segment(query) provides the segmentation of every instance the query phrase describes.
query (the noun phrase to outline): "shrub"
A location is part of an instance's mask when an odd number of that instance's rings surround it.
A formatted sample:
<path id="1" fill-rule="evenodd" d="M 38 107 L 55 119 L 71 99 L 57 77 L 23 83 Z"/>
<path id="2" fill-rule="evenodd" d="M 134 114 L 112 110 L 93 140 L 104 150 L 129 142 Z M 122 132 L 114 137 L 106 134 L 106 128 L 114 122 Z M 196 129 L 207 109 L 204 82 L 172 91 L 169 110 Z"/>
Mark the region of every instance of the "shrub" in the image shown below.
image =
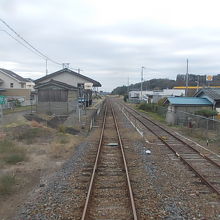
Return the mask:
<path id="1" fill-rule="evenodd" d="M 0 159 L 4 162 L 11 164 L 15 164 L 19 162 L 24 161 L 26 159 L 26 155 L 25 151 L 17 146 L 11 141 L 7 139 L 0 141 Z"/>
<path id="2" fill-rule="evenodd" d="M 12 152 L 13 151 L 15 146 L 13 142 L 7 139 L 3 139 L 5 140 L 1 140 L 0 143 L 0 153 L 5 153 Z"/>
<path id="3" fill-rule="evenodd" d="M 208 118 L 209 117 L 216 116 L 218 113 L 216 110 L 204 109 L 200 110 L 195 112 L 196 115 L 200 115 Z"/>
<path id="4" fill-rule="evenodd" d="M 15 184 L 15 177 L 7 174 L 6 174 L 0 177 L 0 194 L 3 195 L 10 194 L 12 192 L 13 188 L 13 187 Z"/>
<path id="5" fill-rule="evenodd" d="M 69 143 L 69 139 L 66 137 L 62 137 L 59 142 L 62 144 L 66 144 Z"/>
<path id="6" fill-rule="evenodd" d="M 17 139 L 22 141 L 26 141 L 27 144 L 32 144 L 34 142 L 35 138 L 43 136 L 45 136 L 46 131 L 42 128 L 38 127 L 33 127 L 35 128 L 31 128 L 27 130 L 23 131 L 19 134 L 18 133 Z"/>
<path id="7" fill-rule="evenodd" d="M 142 102 L 144 103 L 139 104 L 138 108 L 145 111 L 152 112 L 156 112 L 158 108 L 159 107 L 155 104 L 151 104 L 147 103 Z"/>
<path id="8" fill-rule="evenodd" d="M 4 157 L 5 162 L 11 164 L 15 164 L 19 162 L 24 161 L 26 158 L 26 156 L 24 152 L 19 152 L 17 153 L 13 153 Z"/>
<path id="9" fill-rule="evenodd" d="M 58 131 L 62 133 L 66 133 L 66 129 L 67 129 L 64 125 L 60 125 L 58 128 Z"/>

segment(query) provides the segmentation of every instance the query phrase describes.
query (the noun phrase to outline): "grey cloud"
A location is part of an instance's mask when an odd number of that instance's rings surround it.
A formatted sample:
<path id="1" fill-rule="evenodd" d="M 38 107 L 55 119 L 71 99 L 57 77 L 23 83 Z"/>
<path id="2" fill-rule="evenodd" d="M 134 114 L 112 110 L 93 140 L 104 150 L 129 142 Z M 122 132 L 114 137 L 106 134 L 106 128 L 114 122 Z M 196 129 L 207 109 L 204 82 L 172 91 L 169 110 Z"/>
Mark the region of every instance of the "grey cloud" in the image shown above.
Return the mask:
<path id="1" fill-rule="evenodd" d="M 103 89 L 110 90 L 117 86 L 126 84 L 128 75 L 133 83 L 140 81 L 140 66 L 146 66 L 145 73 L 145 79 L 161 77 L 175 78 L 176 74 L 185 73 L 186 61 L 188 57 L 190 61 L 190 71 L 194 73 L 202 73 L 206 74 L 208 72 L 219 73 L 219 67 L 218 58 L 220 54 L 220 31 L 210 28 L 177 28 L 163 25 L 154 21 L 149 20 L 130 22 L 120 22 L 115 25 L 101 26 L 92 24 L 86 15 L 90 13 L 87 7 L 80 7 L 85 3 L 72 3 L 68 0 L 66 4 L 61 1 L 44 1 L 40 0 L 33 4 L 28 1 L 22 1 L 33 7 L 31 11 L 21 14 L 26 5 L 20 1 L 15 0 L 13 1 L 3 1 L 3 7 L 0 12 L 5 20 L 37 48 L 50 57 L 60 62 L 70 62 L 73 68 L 82 68 L 84 74 L 94 78 L 103 84 Z M 19 63 L 18 68 L 13 70 L 22 73 L 30 72 L 30 77 L 41 77 L 45 72 L 45 61 L 39 58 L 0 32 L 0 62 L 12 61 Z M 49 63 L 49 71 L 52 72 L 57 70 L 62 67 Z M 120 36 L 129 40 L 121 42 L 110 38 L 113 36 Z M 0 24 L 0 29 L 6 29 L 5 25 Z M 143 43 L 140 39 L 147 39 Z M 38 11 L 41 6 L 43 11 Z M 134 43 L 129 41 L 134 39 Z"/>

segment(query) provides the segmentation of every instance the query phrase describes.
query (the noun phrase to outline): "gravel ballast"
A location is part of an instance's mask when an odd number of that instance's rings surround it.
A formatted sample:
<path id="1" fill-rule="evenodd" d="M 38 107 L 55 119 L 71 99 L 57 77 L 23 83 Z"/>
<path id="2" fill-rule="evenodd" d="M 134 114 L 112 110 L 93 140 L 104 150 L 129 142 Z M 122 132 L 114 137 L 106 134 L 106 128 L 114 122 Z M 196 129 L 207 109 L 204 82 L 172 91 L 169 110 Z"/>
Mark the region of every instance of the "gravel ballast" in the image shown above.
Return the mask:
<path id="1" fill-rule="evenodd" d="M 163 145 L 153 137 L 151 143 L 146 143 L 144 139 L 139 135 L 128 120 L 123 115 L 116 104 L 116 115 L 118 119 L 125 150 L 132 187 L 134 195 L 135 203 L 137 209 L 138 219 L 219 219 L 220 215 L 218 210 L 220 206 L 219 198 L 208 189 L 190 170 Z M 19 214 L 13 219 L 20 220 L 24 220 L 28 219 L 32 220 L 61 219 L 80 219 L 86 196 L 96 150 L 98 143 L 97 138 L 101 128 L 95 128 L 86 141 L 78 146 L 73 156 L 66 162 L 61 170 L 50 177 L 46 177 L 41 183 L 46 185 L 38 186 L 33 192 L 28 195 L 28 198 Z M 152 137 L 150 132 L 145 131 L 145 137 Z M 146 153 L 147 149 L 150 153 Z M 98 123 L 100 126 L 101 120 Z"/>

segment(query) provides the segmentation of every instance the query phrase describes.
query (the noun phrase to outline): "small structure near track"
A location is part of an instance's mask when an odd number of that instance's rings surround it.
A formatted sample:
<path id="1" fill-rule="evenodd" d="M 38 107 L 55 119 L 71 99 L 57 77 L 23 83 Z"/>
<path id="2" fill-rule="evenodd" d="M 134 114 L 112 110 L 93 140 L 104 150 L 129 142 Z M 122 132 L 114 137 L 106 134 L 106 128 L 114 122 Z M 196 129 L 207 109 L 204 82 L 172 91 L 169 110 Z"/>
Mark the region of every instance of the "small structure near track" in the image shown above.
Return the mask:
<path id="1" fill-rule="evenodd" d="M 37 107 L 37 112 L 40 113 L 53 114 L 62 115 L 66 115 L 73 111 L 76 111 L 78 103 L 78 88 L 75 87 L 65 83 L 53 80 L 50 80 L 50 81 L 43 83 L 38 84 L 35 88 L 36 89 L 38 94 Z"/>
<path id="2" fill-rule="evenodd" d="M 84 104 L 85 104 L 86 107 L 92 104 L 92 94 L 98 91 L 98 87 L 101 87 L 101 84 L 97 81 L 81 74 L 66 68 L 60 70 L 53 73 L 47 75 L 36 80 L 35 81 L 36 85 L 43 83 L 49 82 L 50 80 L 54 80 L 63 83 L 77 88 L 78 90 L 79 101 Z"/>
<path id="3" fill-rule="evenodd" d="M 181 119 L 181 121 L 188 121 L 182 117 L 188 117 L 188 115 L 182 113 L 184 112 L 193 113 L 197 111 L 205 108 L 206 109 L 211 109 L 213 108 L 213 104 L 207 99 L 206 98 L 190 97 L 170 97 L 163 103 L 168 105 L 168 110 L 166 116 L 166 121 L 170 124 L 174 125 L 175 124 Z"/>

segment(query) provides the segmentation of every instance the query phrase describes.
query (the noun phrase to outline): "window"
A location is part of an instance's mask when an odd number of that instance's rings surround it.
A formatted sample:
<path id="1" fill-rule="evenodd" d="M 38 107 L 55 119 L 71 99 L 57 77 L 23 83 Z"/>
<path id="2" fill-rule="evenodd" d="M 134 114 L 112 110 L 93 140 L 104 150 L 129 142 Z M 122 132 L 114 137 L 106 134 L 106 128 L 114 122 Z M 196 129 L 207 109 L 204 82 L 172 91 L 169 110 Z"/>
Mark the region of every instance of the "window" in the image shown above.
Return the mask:
<path id="1" fill-rule="evenodd" d="M 10 83 L 10 88 L 13 88 L 13 83 Z"/>

